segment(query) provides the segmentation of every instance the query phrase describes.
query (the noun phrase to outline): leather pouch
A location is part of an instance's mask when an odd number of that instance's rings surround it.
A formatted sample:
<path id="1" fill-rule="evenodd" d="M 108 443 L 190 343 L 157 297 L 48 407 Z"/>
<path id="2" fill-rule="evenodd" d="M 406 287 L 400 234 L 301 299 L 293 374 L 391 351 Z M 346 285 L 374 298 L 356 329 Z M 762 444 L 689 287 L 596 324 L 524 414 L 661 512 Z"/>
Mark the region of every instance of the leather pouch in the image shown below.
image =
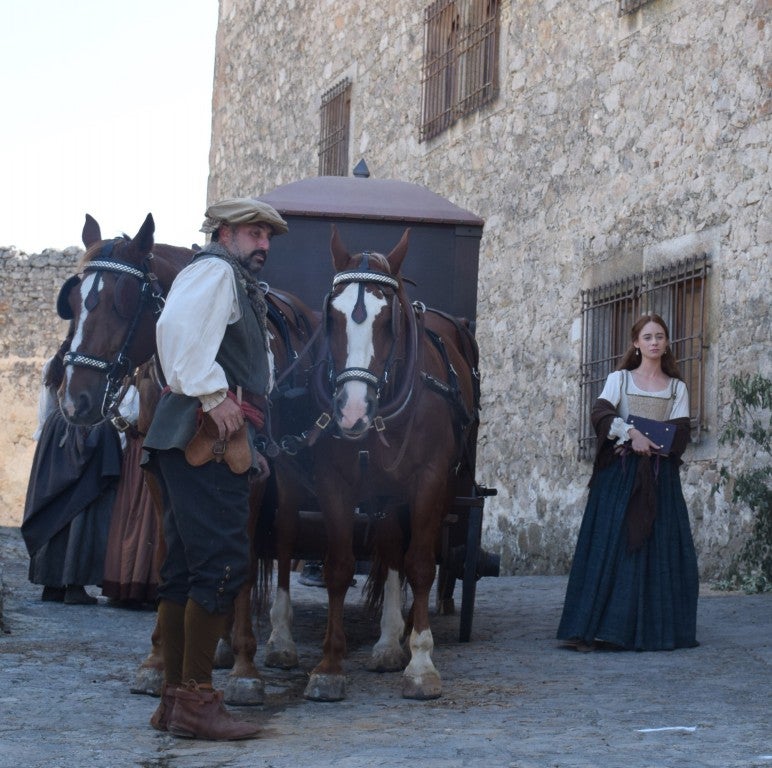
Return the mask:
<path id="1" fill-rule="evenodd" d="M 218 428 L 209 414 L 204 413 L 199 428 L 185 449 L 185 457 L 190 466 L 201 466 L 213 460 L 217 462 L 225 462 L 234 474 L 244 474 L 252 465 L 252 452 L 249 444 L 248 427 L 246 422 L 226 440 L 220 439 Z"/>
<path id="2" fill-rule="evenodd" d="M 640 416 L 630 415 L 627 420 L 627 423 L 632 425 L 642 433 L 650 440 L 659 446 L 654 453 L 665 456 L 669 455 L 675 435 L 676 429 L 675 425 L 669 423 L 646 418 Z"/>

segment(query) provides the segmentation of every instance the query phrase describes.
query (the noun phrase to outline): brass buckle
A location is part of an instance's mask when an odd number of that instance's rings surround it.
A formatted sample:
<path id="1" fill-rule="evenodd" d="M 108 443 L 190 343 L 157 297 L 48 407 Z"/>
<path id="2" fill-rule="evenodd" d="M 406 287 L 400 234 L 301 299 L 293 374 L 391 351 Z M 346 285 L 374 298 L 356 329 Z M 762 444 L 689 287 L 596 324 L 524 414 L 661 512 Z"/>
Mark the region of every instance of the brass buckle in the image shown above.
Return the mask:
<path id="1" fill-rule="evenodd" d="M 132 425 L 126 418 L 119 414 L 111 418 L 111 422 L 118 432 L 124 433 L 130 429 Z"/>
<path id="2" fill-rule="evenodd" d="M 331 421 L 331 417 L 328 413 L 324 412 L 318 418 L 315 423 L 315 424 L 319 429 L 324 430 L 328 427 Z"/>

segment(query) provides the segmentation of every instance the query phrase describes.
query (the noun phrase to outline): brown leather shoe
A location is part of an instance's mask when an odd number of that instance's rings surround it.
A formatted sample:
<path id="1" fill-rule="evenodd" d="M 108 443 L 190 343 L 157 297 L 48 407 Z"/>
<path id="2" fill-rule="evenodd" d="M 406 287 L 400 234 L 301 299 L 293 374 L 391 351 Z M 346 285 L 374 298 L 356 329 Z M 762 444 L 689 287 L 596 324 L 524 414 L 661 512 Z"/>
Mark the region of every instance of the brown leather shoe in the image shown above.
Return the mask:
<path id="1" fill-rule="evenodd" d="M 178 737 L 187 738 L 213 740 L 237 740 L 255 738 L 259 735 L 258 726 L 235 719 L 224 706 L 221 692 L 210 689 L 199 688 L 194 681 L 176 689 L 174 705 L 168 724 L 168 732 Z"/>
<path id="2" fill-rule="evenodd" d="M 151 717 L 150 723 L 153 728 L 160 731 L 168 731 L 169 725 L 175 702 L 177 686 L 168 686 L 164 684 L 159 705 Z"/>

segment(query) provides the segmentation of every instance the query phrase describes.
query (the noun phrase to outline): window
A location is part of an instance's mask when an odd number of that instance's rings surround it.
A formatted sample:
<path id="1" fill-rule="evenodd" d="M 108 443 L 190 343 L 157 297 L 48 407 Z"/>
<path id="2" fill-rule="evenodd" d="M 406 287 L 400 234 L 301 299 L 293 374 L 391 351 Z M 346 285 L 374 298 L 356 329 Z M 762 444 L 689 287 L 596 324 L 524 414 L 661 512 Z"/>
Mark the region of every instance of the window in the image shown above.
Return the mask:
<path id="1" fill-rule="evenodd" d="M 499 0 L 435 0 L 425 11 L 425 37 L 422 85 L 422 120 L 418 138 L 423 141 L 438 135 L 461 117 L 475 111 L 498 95 Z"/>
<path id="2" fill-rule="evenodd" d="M 623 15 L 633 13 L 641 7 L 652 1 L 653 0 L 619 0 L 619 15 Z"/>
<path id="3" fill-rule="evenodd" d="M 704 425 L 704 363 L 707 273 L 709 268 L 707 256 L 703 254 L 675 264 L 582 292 L 582 356 L 580 382 L 580 399 L 581 417 L 579 443 L 579 458 L 590 458 L 594 456 L 596 439 L 590 421 L 591 408 L 602 390 L 606 378 L 623 356 L 629 345 L 629 332 L 637 317 L 648 312 L 659 314 L 669 326 L 671 347 L 689 391 L 692 438 L 697 443 Z"/>
<path id="4" fill-rule="evenodd" d="M 347 176 L 348 172 L 349 134 L 351 91 L 351 82 L 347 77 L 325 93 L 322 97 L 320 112 L 321 129 L 319 147 L 319 175 Z"/>

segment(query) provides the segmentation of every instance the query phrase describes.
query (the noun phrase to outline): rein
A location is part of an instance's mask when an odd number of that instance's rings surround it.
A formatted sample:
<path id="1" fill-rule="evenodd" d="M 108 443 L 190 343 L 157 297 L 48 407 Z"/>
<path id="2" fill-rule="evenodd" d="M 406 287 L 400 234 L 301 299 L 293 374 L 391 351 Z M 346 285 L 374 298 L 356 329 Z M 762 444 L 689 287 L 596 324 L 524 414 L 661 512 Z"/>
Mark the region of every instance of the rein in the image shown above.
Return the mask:
<path id="1" fill-rule="evenodd" d="M 121 240 L 113 240 L 102 247 L 99 258 L 88 262 L 83 269 L 84 274 L 97 273 L 97 277 L 86 301 L 98 301 L 98 284 L 100 272 L 109 272 L 123 276 L 132 277 L 141 283 L 139 301 L 120 350 L 113 361 L 77 352 L 68 351 L 63 358 L 63 364 L 99 371 L 105 374 L 106 383 L 100 412 L 105 419 L 114 419 L 118 417 L 118 406 L 127 388 L 124 381 L 134 368 L 127 352 L 136 334 L 142 314 L 150 306 L 157 318 L 164 306 L 163 289 L 156 275 L 149 268 L 145 262 L 151 261 L 154 257 L 152 252 L 148 254 L 141 268 L 110 258 L 114 245 Z"/>
<path id="2" fill-rule="evenodd" d="M 385 286 L 394 289 L 394 299 L 392 307 L 392 323 L 394 330 L 394 340 L 382 377 L 377 376 L 367 369 L 355 367 L 344 369 L 335 375 L 329 349 L 329 338 L 327 338 L 327 366 L 319 366 L 314 379 L 314 393 L 323 410 L 307 437 L 307 444 L 311 446 L 333 421 L 332 415 L 334 392 L 340 384 L 353 380 L 361 381 L 375 389 L 379 404 L 379 414 L 373 419 L 373 426 L 384 444 L 388 445 L 383 434 L 388 423 L 402 415 L 412 398 L 418 378 L 416 372 L 422 323 L 418 319 L 423 313 L 423 306 L 419 304 L 411 305 L 399 280 L 391 275 L 369 269 L 369 253 L 364 253 L 363 267 L 338 273 L 333 280 L 333 289 L 340 285 L 352 283 L 359 284 L 361 293 L 367 283 Z M 385 403 L 379 402 L 388 384 L 398 333 L 398 323 L 401 316 L 406 319 L 406 338 L 407 350 L 405 371 L 401 385 L 395 395 Z M 327 316 L 331 293 L 325 298 L 323 316 Z"/>

